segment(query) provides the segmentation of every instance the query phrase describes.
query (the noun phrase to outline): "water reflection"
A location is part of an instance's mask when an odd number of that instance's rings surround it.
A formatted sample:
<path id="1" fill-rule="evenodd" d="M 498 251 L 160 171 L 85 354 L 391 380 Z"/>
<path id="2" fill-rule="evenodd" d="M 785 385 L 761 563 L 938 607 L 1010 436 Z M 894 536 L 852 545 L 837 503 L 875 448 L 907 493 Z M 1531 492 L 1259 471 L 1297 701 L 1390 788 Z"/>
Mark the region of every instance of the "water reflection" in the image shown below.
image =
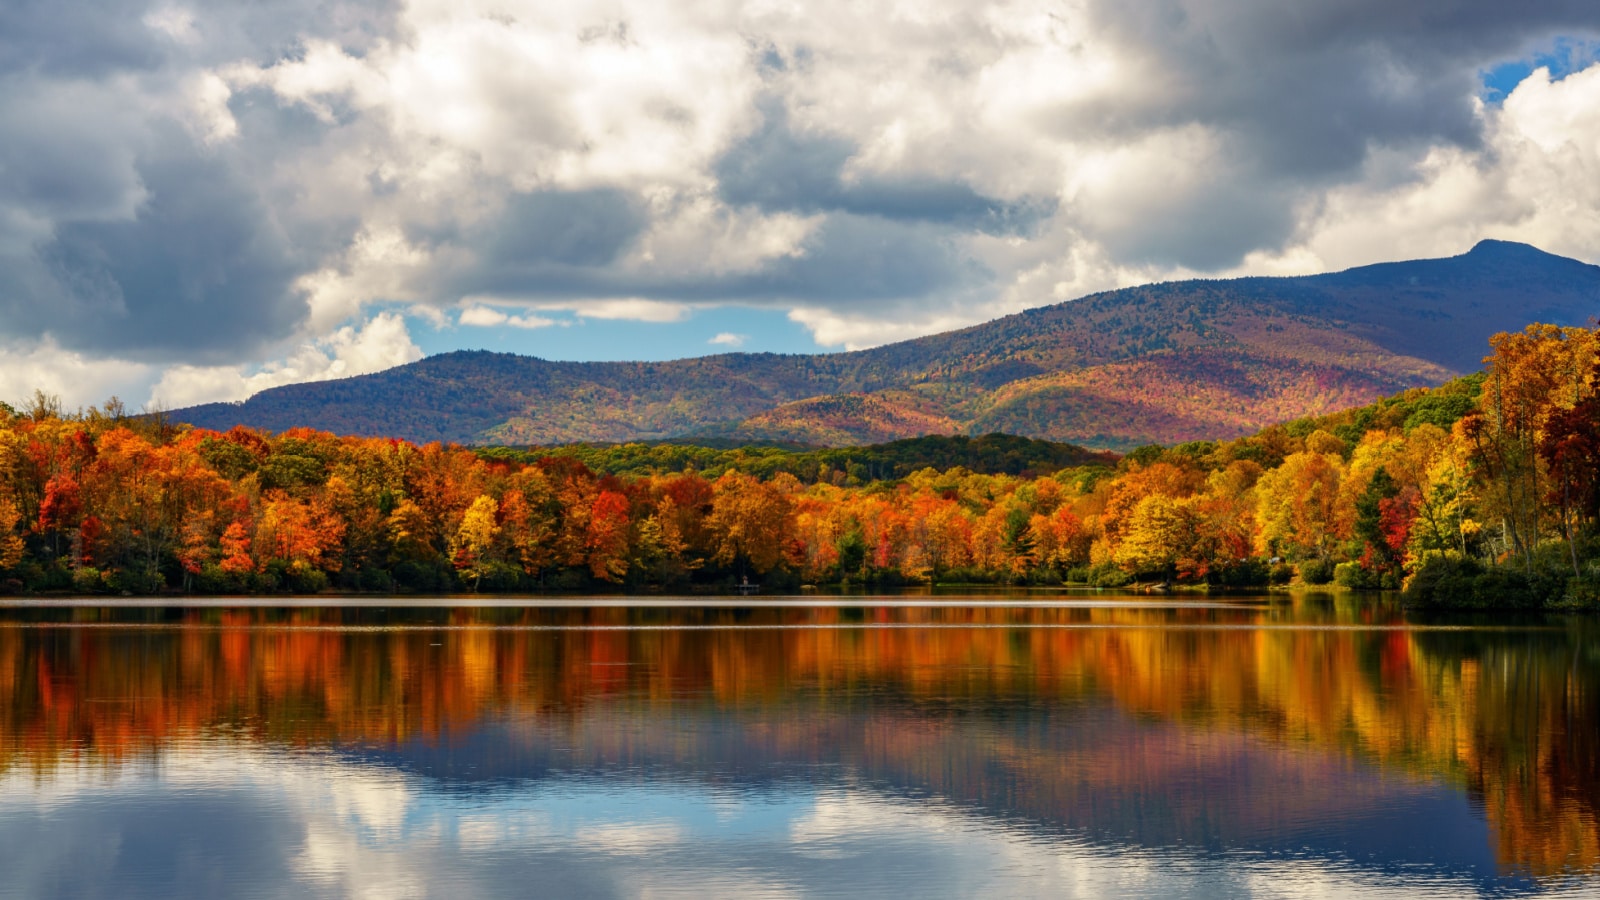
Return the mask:
<path id="1" fill-rule="evenodd" d="M 473 608 L 86 609 L 37 607 L 0 611 L 0 869 L 0 895 L 32 896 L 239 895 L 525 895 L 532 884 L 552 895 L 858 895 L 864 893 L 1222 896 L 1429 890 L 1466 894 L 1594 889 L 1600 882 L 1600 660 L 1593 621 L 1409 622 L 1394 608 L 1308 599 L 1293 603 L 1002 608 L 561 609 Z"/>

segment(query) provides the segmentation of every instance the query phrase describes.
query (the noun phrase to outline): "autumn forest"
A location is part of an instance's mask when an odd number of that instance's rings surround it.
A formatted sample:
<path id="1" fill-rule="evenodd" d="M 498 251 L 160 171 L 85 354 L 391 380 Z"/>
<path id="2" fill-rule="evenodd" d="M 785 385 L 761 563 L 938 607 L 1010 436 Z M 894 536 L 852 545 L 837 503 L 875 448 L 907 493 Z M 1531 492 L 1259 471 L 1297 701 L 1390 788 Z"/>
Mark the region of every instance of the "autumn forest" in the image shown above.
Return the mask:
<path id="1" fill-rule="evenodd" d="M 607 472 L 606 454 L 518 453 L 291 429 L 275 435 L 239 428 L 222 433 L 125 413 L 118 403 L 69 414 L 42 393 L 19 409 L 0 407 L 0 591 L 86 593 L 391 591 L 718 590 L 747 579 L 769 590 L 838 583 L 880 585 L 943 583 L 1262 586 L 1292 582 L 1406 590 L 1416 603 L 1461 606 L 1594 605 L 1600 585 L 1600 369 L 1600 334 L 1586 329 L 1537 325 L 1494 336 L 1483 373 L 1331 415 L 1285 423 L 1236 440 L 1142 447 L 1117 458 L 1085 453 L 1076 465 L 1019 475 L 957 467 L 876 473 L 816 458 L 805 468 L 720 466 L 720 473 L 664 467 Z"/>

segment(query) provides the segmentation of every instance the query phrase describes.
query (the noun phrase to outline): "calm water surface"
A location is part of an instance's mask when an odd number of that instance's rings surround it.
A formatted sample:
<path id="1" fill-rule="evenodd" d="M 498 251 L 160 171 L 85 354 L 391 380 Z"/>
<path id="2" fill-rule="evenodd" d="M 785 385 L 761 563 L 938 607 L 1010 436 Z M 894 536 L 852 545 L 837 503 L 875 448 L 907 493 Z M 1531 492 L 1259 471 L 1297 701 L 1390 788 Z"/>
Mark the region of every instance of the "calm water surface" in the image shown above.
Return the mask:
<path id="1" fill-rule="evenodd" d="M 72 897 L 1151 896 L 1600 896 L 1600 621 L 1568 618 L 1418 620 L 1379 602 L 1318 598 L 1191 603 L 1100 597 L 1084 600 L 851 600 L 829 607 L 810 599 L 762 608 L 613 605 L 590 609 L 375 601 L 335 608 L 320 600 L 257 608 L 226 601 L 175 608 L 37 603 L 0 606 L 0 897 Z"/>

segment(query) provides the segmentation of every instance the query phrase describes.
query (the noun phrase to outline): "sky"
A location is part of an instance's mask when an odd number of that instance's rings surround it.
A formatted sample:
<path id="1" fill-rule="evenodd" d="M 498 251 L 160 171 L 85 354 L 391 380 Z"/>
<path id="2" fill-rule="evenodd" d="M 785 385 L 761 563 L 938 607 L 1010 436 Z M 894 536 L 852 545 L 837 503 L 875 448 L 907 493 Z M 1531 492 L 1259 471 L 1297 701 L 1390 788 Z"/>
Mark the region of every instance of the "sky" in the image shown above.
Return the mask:
<path id="1" fill-rule="evenodd" d="M 1314 273 L 1387 260 L 1460 254 L 1481 238 L 1512 239 L 1600 263 L 1600 5 L 1591 0 L 1124 0 L 855 2 L 758 0 L 408 0 L 212 0 L 10 0 L 0 5 L 0 398 L 16 402 L 41 389 L 75 407 L 119 396 L 132 408 L 237 400 L 278 384 L 371 372 L 449 350 L 483 348 L 560 359 L 664 359 L 733 351 L 812 352 L 865 347 L 962 326 L 1113 287 L 1182 277 Z"/>

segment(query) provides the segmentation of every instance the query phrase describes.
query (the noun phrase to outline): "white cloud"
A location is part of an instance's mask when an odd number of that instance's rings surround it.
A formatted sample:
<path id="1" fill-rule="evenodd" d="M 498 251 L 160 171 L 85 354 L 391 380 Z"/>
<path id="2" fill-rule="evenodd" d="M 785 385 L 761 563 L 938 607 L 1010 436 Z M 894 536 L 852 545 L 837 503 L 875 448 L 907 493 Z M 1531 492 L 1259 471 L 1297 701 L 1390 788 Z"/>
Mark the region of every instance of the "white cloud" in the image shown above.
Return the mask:
<path id="1" fill-rule="evenodd" d="M 750 113 L 750 100 L 758 85 L 748 68 L 749 48 L 744 35 L 726 26 L 725 11 L 709 9 L 700 14 L 668 4 L 640 3 L 604 8 L 570 4 L 418 1 L 406 6 L 404 17 L 414 39 L 389 43 L 359 58 L 328 41 L 311 44 L 304 55 L 264 69 L 240 66 L 230 71 L 236 81 L 268 85 L 281 96 L 328 118 L 335 102 L 382 111 L 395 144 L 419 149 L 422 169 L 444 161 L 448 169 L 468 159 L 486 175 L 506 178 L 518 189 L 557 184 L 568 187 L 623 183 L 638 185 L 691 183 Z"/>
<path id="2" fill-rule="evenodd" d="M 464 308 L 458 317 L 460 325 L 478 327 L 497 327 L 502 326 L 526 329 L 536 329 L 556 324 L 555 320 L 537 316 L 511 315 L 488 306 L 480 305 L 474 305 Z"/>
<path id="3" fill-rule="evenodd" d="M 346 326 L 321 339 L 306 343 L 288 357 L 259 366 L 177 366 L 166 370 L 151 390 L 151 404 L 170 408 L 179 408 L 210 402 L 243 400 L 260 391 L 291 383 L 335 379 L 383 370 L 422 358 L 422 351 L 412 342 L 402 315 L 389 312 L 376 315 L 359 328 Z"/>
<path id="4" fill-rule="evenodd" d="M 491 327 L 503 324 L 507 321 L 508 317 L 505 313 L 482 306 L 473 306 L 465 309 L 459 314 L 458 320 L 461 325 L 480 327 Z"/>
<path id="5" fill-rule="evenodd" d="M 190 109 L 189 114 L 190 127 L 204 144 L 215 144 L 237 137 L 238 125 L 227 105 L 233 93 L 226 82 L 214 73 L 206 72 L 192 78 L 187 89 Z"/>
<path id="6" fill-rule="evenodd" d="M 54 338 L 47 335 L 43 340 L 34 342 L 18 341 L 0 345 L 0 399 L 15 404 L 32 397 L 35 389 L 59 397 L 67 408 L 71 409 L 100 403 L 115 394 L 123 393 L 151 376 L 151 367 L 145 364 L 113 359 L 97 359 L 61 348 Z"/>
<path id="7" fill-rule="evenodd" d="M 732 347 L 736 348 L 741 346 L 748 340 L 748 335 L 729 332 L 721 332 L 708 340 L 708 344 Z"/>
<path id="8" fill-rule="evenodd" d="M 424 277 L 431 266 L 439 264 L 434 254 L 410 241 L 399 226 L 382 223 L 368 223 L 355 236 L 338 261 L 303 276 L 296 285 L 306 294 L 310 317 L 306 327 L 314 333 L 323 333 L 360 314 L 366 304 L 379 300 L 417 299 L 413 284 Z"/>
<path id="9" fill-rule="evenodd" d="M 897 341 L 910 339 L 930 333 L 952 330 L 982 321 L 980 317 L 969 318 L 961 315 L 944 315 L 929 319 L 894 321 L 868 315 L 852 316 L 818 308 L 801 308 L 790 311 L 788 318 L 806 328 L 820 345 L 851 350 L 864 349 Z"/>
<path id="10" fill-rule="evenodd" d="M 555 311 L 560 310 L 569 311 L 581 317 L 608 320 L 626 320 L 661 323 L 681 321 L 689 316 L 691 309 L 687 304 L 651 300 L 643 298 L 627 298 L 623 299 L 605 299 L 580 302 L 542 303 L 533 304 L 536 308 Z"/>
<path id="11" fill-rule="evenodd" d="M 414 304 L 406 309 L 407 314 L 425 320 L 436 332 L 447 328 L 452 324 L 450 319 L 444 311 L 434 306 L 422 304 Z"/>

